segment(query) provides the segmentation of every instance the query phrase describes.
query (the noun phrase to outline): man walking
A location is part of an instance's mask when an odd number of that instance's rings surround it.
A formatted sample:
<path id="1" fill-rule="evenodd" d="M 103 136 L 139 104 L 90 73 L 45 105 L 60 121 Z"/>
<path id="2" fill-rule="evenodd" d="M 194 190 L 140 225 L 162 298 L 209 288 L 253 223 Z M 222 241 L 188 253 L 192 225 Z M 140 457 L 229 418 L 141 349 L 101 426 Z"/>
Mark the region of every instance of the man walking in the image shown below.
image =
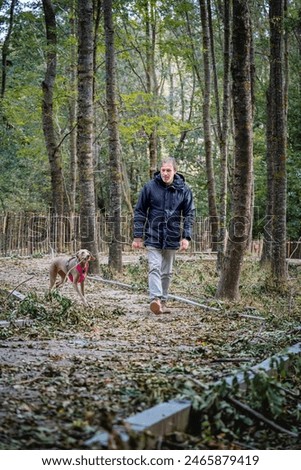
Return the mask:
<path id="1" fill-rule="evenodd" d="M 154 178 L 143 186 L 134 213 L 134 239 L 131 248 L 138 249 L 146 247 L 148 254 L 149 275 L 148 275 L 150 302 L 150 309 L 154 314 L 169 313 L 166 304 L 176 250 L 187 250 L 192 236 L 192 228 L 195 212 L 192 193 L 183 176 L 177 172 L 176 162 L 174 158 L 170 157 L 163 160 L 159 171 L 154 174 Z"/>

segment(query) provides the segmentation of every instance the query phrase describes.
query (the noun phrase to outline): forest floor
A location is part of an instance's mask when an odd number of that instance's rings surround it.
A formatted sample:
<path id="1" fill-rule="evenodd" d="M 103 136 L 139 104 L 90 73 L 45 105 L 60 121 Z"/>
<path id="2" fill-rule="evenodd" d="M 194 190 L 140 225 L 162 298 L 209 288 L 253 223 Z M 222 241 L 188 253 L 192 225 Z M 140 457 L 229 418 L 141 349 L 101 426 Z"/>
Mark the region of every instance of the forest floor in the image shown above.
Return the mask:
<path id="1" fill-rule="evenodd" d="M 89 309 L 81 304 L 70 283 L 64 284 L 59 294 L 48 295 L 50 256 L 25 258 L 0 258 L 0 320 L 11 321 L 10 326 L 0 327 L 0 449 L 85 449 L 89 439 L 102 430 L 111 432 L 113 425 L 120 423 L 126 418 L 158 403 L 176 398 L 199 399 L 200 390 L 196 384 L 212 383 L 243 367 L 250 367 L 300 341 L 301 308 L 300 275 L 299 267 L 291 267 L 289 283 L 281 294 L 277 295 L 268 286 L 268 276 L 256 260 L 250 258 L 246 261 L 241 283 L 242 300 L 235 303 L 218 303 L 214 298 L 217 281 L 214 257 L 204 254 L 178 255 L 172 285 L 172 294 L 195 301 L 210 309 L 194 306 L 178 300 L 171 300 L 172 313 L 156 316 L 150 313 L 147 292 L 147 264 L 144 252 L 124 254 L 124 271 L 114 281 L 131 285 L 133 290 L 88 277 L 86 287 Z M 296 448 L 296 439 L 283 436 L 277 441 L 276 448 Z M 101 279 L 113 280 L 109 271 L 106 256 L 100 256 Z M 225 448 L 233 446 L 224 432 L 212 446 Z M 189 448 L 207 448 L 202 436 L 185 444 Z M 290 416 L 290 426 L 300 429 L 300 423 Z M 26 326 L 17 326 L 17 319 L 30 319 Z M 16 297 L 17 291 L 26 296 L 22 301 Z M 258 448 L 265 448 L 261 441 Z"/>

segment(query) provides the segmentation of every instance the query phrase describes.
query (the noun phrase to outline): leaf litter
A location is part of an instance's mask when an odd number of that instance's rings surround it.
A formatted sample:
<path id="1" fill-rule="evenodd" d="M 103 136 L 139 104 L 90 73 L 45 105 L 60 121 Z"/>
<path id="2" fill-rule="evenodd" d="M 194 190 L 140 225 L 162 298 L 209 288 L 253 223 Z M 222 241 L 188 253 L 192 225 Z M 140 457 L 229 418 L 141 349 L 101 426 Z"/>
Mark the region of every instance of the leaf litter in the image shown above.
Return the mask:
<path id="1" fill-rule="evenodd" d="M 297 287 L 300 275 L 296 267 L 292 273 L 287 292 L 275 297 L 266 286 L 266 275 L 255 262 L 249 260 L 242 277 L 242 300 L 235 303 L 218 303 L 214 298 L 217 279 L 214 260 L 200 255 L 178 257 L 172 287 L 173 294 L 221 308 L 219 314 L 177 301 L 171 301 L 172 314 L 156 316 L 149 313 L 147 291 L 147 265 L 144 256 L 128 254 L 125 258 L 124 272 L 114 278 L 108 270 L 106 257 L 101 258 L 102 278 L 132 285 L 132 290 L 119 288 L 113 284 L 88 279 L 86 290 L 91 308 L 83 307 L 79 302 L 70 283 L 66 283 L 58 294 L 47 294 L 50 257 L 28 258 L 2 258 L 0 270 L 1 290 L 0 320 L 12 321 L 11 326 L 0 329 L 1 400 L 0 419 L 0 449 L 84 449 L 88 439 L 102 430 L 111 432 L 114 425 L 122 423 L 125 418 L 165 401 L 177 398 L 190 398 L 201 392 L 195 388 L 195 383 L 211 383 L 219 380 L 241 367 L 250 367 L 300 340 L 300 298 Z M 14 320 L 28 317 L 34 322 L 22 328 L 15 325 Z M 21 301 L 10 294 L 17 285 L 26 299 Z M 250 313 L 254 316 L 264 316 L 265 321 L 239 317 L 239 313 Z"/>

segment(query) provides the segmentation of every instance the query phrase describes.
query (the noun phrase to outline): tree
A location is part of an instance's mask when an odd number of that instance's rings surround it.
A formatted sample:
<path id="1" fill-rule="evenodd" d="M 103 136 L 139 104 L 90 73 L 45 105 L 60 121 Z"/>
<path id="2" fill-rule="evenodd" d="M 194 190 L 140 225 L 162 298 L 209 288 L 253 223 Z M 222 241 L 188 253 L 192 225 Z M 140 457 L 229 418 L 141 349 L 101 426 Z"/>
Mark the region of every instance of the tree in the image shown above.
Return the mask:
<path id="1" fill-rule="evenodd" d="M 56 77 L 57 57 L 57 32 L 55 12 L 51 0 L 43 0 L 43 7 L 45 19 L 47 43 L 46 58 L 47 63 L 46 68 L 45 77 L 42 83 L 43 98 L 42 103 L 42 115 L 43 129 L 46 145 L 50 167 L 51 176 L 52 198 L 52 210 L 54 214 L 58 219 L 57 250 L 61 253 L 63 246 L 63 238 L 62 240 L 63 229 L 62 225 L 64 213 L 64 192 L 62 166 L 62 160 L 60 146 L 57 141 L 55 127 L 55 120 L 53 114 L 53 94 Z"/>
<path id="2" fill-rule="evenodd" d="M 79 16 L 78 25 L 78 114 L 77 150 L 78 158 L 80 202 L 80 217 L 81 247 L 87 249 L 94 254 L 96 260 L 91 263 L 91 271 L 95 273 L 99 273 L 99 265 L 97 245 L 96 216 L 93 165 L 93 154 L 92 150 L 93 140 L 93 124 L 94 120 L 93 105 L 93 51 L 94 47 L 93 38 L 93 0 L 78 0 L 78 14 Z"/>
<path id="3" fill-rule="evenodd" d="M 10 39 L 12 31 L 13 25 L 14 15 L 14 11 L 16 4 L 17 0 L 12 0 L 11 3 L 10 9 L 9 24 L 8 30 L 3 43 L 2 50 L 2 69 L 1 86 L 0 99 L 3 99 L 5 93 L 6 85 L 6 78 L 7 74 L 6 72 L 8 63 L 9 47 Z"/>
<path id="4" fill-rule="evenodd" d="M 215 88 L 217 116 L 217 134 L 220 152 L 220 175 L 219 222 L 219 239 L 217 259 L 217 271 L 220 271 L 221 266 L 225 249 L 226 239 L 226 225 L 227 209 L 228 187 L 228 136 L 230 111 L 230 77 L 231 73 L 230 66 L 231 63 L 230 52 L 231 35 L 230 28 L 231 8 L 229 0 L 224 0 L 224 39 L 223 62 L 224 67 L 223 74 L 223 100 L 222 113 L 218 110 L 220 109 L 217 84 Z M 222 114 L 222 118 L 219 117 Z"/>
<path id="5" fill-rule="evenodd" d="M 209 213 L 212 236 L 212 240 L 213 250 L 216 251 L 217 245 L 216 247 L 218 232 L 218 222 L 216 200 L 216 194 L 215 179 L 212 155 L 211 121 L 210 114 L 211 108 L 210 104 L 211 96 L 211 78 L 210 55 L 210 39 L 208 21 L 208 13 L 206 5 L 206 0 L 199 0 L 202 28 L 203 51 L 204 73 L 204 86 L 203 109 L 204 144 L 205 145 L 206 165 L 207 176 L 208 198 Z M 210 7 L 210 1 L 208 1 L 208 10 Z"/>
<path id="6" fill-rule="evenodd" d="M 146 75 L 147 93 L 153 96 L 155 102 L 158 95 L 158 87 L 155 66 L 156 35 L 157 31 L 156 18 L 156 2 L 145 0 L 145 21 L 146 43 Z M 158 151 L 158 142 L 157 127 L 155 124 L 148 137 L 149 156 L 150 164 L 150 177 L 151 179 L 157 169 Z M 150 109 L 150 113 L 153 114 L 154 110 Z"/>
<path id="7" fill-rule="evenodd" d="M 116 69 L 114 43 L 114 27 L 112 17 L 112 0 L 103 0 L 105 37 L 106 45 L 106 97 L 108 120 L 109 144 L 110 173 L 111 177 L 110 188 L 110 220 L 112 228 L 111 238 L 109 248 L 109 267 L 118 272 L 122 272 L 121 213 L 121 169 L 120 158 L 121 150 L 119 138 L 118 121 L 117 95 L 116 90 Z"/>
<path id="8" fill-rule="evenodd" d="M 222 265 L 221 273 L 217 289 L 217 297 L 233 300 L 239 299 L 239 283 L 243 259 L 249 236 L 251 213 L 252 177 L 253 173 L 252 134 L 252 101 L 251 78 L 251 35 L 250 12 L 248 6 L 248 0 L 233 0 L 233 30 L 232 34 L 233 48 L 232 74 L 233 84 L 233 96 L 235 140 L 235 156 L 232 192 L 232 204 L 231 219 L 229 225 L 229 234 L 226 246 L 225 256 Z"/>
<path id="9" fill-rule="evenodd" d="M 270 0 L 269 7 L 270 29 L 270 81 L 268 93 L 269 97 L 269 105 L 268 109 L 270 128 L 270 132 L 268 136 L 269 142 L 268 146 L 269 150 L 268 158 L 271 162 L 270 166 L 272 174 L 270 180 L 271 184 L 272 212 L 272 255 L 271 260 L 272 274 L 278 287 L 282 287 L 287 278 L 286 251 L 286 115 L 284 71 L 284 29 L 283 25 L 284 11 L 284 0 Z"/>
<path id="10" fill-rule="evenodd" d="M 69 108 L 70 132 L 70 196 L 68 199 L 71 213 L 75 214 L 76 202 L 77 176 L 77 134 L 76 130 L 77 114 L 77 54 L 75 37 L 76 39 L 76 25 L 75 0 L 72 1 L 70 16 L 70 31 L 72 42 L 71 40 L 70 67 L 70 91 Z"/>

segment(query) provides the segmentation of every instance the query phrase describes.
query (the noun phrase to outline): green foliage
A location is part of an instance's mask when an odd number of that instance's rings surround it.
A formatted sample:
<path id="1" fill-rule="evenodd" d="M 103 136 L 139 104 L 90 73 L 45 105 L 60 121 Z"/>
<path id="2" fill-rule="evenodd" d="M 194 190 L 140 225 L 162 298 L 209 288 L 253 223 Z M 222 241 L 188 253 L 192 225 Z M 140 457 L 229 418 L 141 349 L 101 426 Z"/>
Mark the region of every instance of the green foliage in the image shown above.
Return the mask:
<path id="1" fill-rule="evenodd" d="M 126 275 L 130 280 L 131 285 L 138 289 L 146 290 L 147 289 L 148 281 L 148 267 L 147 262 L 145 258 L 141 256 L 139 260 L 140 261 L 135 264 L 130 264 L 126 266 Z"/>
<path id="2" fill-rule="evenodd" d="M 205 448 L 231 448 L 235 441 L 239 442 L 239 446 L 254 446 L 258 449 L 268 449 L 291 448 L 297 444 L 298 438 L 296 430 L 301 424 L 300 413 L 295 411 L 293 402 L 297 402 L 299 397 L 301 364 L 300 358 L 292 357 L 289 366 L 283 362 L 272 364 L 272 374 L 268 374 L 262 370 L 253 374 L 246 370 L 244 376 L 245 387 L 240 387 L 236 379 L 229 385 L 225 381 L 207 386 L 201 395 L 196 393 L 193 398 L 194 419 L 192 425 L 193 432 L 202 443 Z M 274 427 L 273 423 L 295 434 L 295 438 L 287 435 Z"/>
<path id="3" fill-rule="evenodd" d="M 28 315 L 29 317 L 34 318 L 39 318 L 44 319 L 47 314 L 46 307 L 45 309 L 44 305 L 39 303 L 36 295 L 33 293 L 34 294 L 30 294 L 19 304 L 19 308 L 17 310 L 17 315 L 21 317 L 26 316 Z"/>
<path id="4" fill-rule="evenodd" d="M 10 321 L 27 318 L 35 320 L 48 327 L 62 325 L 73 325 L 87 321 L 82 312 L 82 309 L 73 308 L 73 303 L 69 298 L 62 296 L 58 290 L 55 290 L 50 293 L 46 293 L 45 298 L 39 298 L 39 296 L 33 292 L 27 295 L 24 300 L 18 303 L 16 308 L 11 313 L 7 319 Z"/>
<path id="5" fill-rule="evenodd" d="M 115 46 L 117 66 L 120 126 L 124 167 L 128 177 L 131 203 L 135 203 L 140 188 L 149 176 L 148 148 L 150 135 L 155 129 L 158 135 L 158 158 L 169 153 L 176 156 L 194 192 L 198 211 L 205 216 L 208 212 L 207 183 L 202 120 L 203 92 L 203 69 L 201 49 L 202 41 L 198 2 L 182 1 L 149 2 L 149 12 L 143 0 L 114 1 Z M 51 200 L 50 172 L 41 123 L 42 87 L 45 71 L 46 42 L 44 17 L 41 3 L 31 2 L 26 7 L 21 3 L 17 4 L 9 47 L 5 95 L 0 104 L 0 141 L 1 187 L 0 206 L 2 210 L 47 210 Z M 262 236 L 265 220 L 266 192 L 266 95 L 269 77 L 269 35 L 268 8 L 266 3 L 251 1 L 250 6 L 252 15 L 255 67 L 254 147 L 255 205 L 253 233 L 255 238 Z M 299 4 L 290 1 L 285 27 L 289 35 L 288 144 L 287 174 L 288 178 L 287 230 L 289 239 L 300 238 L 300 141 L 300 59 L 298 38 Z M 67 192 L 70 184 L 70 161 L 69 138 L 71 127 L 69 120 L 69 103 L 74 96 L 70 80 L 70 67 L 74 66 L 71 52 L 78 39 L 70 33 L 70 17 L 74 14 L 69 1 L 54 2 L 57 18 L 57 73 L 54 94 L 54 113 L 56 125 L 56 137 L 62 153 L 64 175 Z M 95 147 L 97 151 L 95 158 L 95 173 L 96 189 L 101 208 L 107 208 L 110 199 L 109 188 L 108 137 L 107 128 L 103 26 L 101 21 L 97 34 L 95 73 Z M 223 77 L 223 18 L 218 4 L 212 3 L 212 16 L 219 96 L 222 107 Z M 217 194 L 219 194 L 220 158 L 217 141 L 217 114 L 214 87 L 212 87 L 211 108 L 212 135 Z M 148 94 L 147 53 L 154 46 L 154 66 L 156 73 L 156 90 Z M 9 2 L 1 2 L 0 29 L 2 43 L 9 23 Z M 155 34 L 155 44 L 151 44 L 146 33 L 146 18 Z M 231 180 L 231 165 L 234 151 L 229 145 L 229 180 Z"/>

